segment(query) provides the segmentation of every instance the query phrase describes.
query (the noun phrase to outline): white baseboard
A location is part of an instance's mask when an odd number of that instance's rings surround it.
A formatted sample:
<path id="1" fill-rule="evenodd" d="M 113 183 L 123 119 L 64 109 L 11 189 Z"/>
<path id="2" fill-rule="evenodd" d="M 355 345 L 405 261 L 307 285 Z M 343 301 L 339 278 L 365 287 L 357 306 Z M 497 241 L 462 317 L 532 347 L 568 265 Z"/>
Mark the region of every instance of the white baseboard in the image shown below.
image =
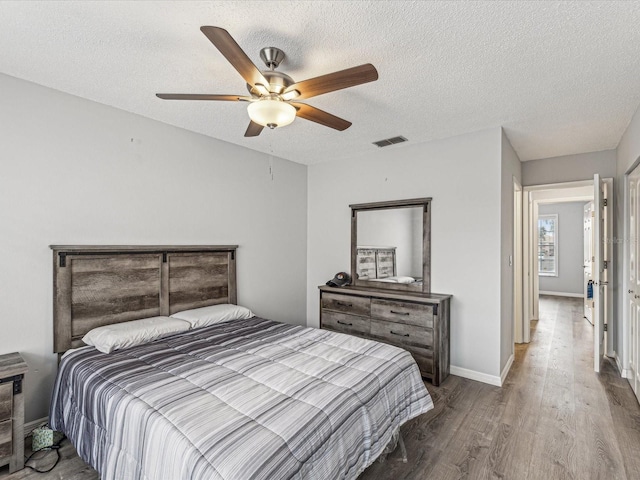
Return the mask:
<path id="1" fill-rule="evenodd" d="M 506 363 L 501 373 L 500 380 L 500 386 L 504 385 L 505 380 L 513 363 L 514 359 L 514 354 L 512 353 Z"/>
<path id="2" fill-rule="evenodd" d="M 491 375 L 484 373 L 451 365 L 450 368 L 450 374 L 466 378 L 488 384 L 497 386 L 501 386 L 501 379 L 499 376 Z"/>
<path id="3" fill-rule="evenodd" d="M 35 420 L 24 424 L 24 432 L 25 438 L 37 427 L 48 422 L 48 417 L 43 417 Z"/>
<path id="4" fill-rule="evenodd" d="M 539 291 L 539 295 L 557 296 L 566 297 L 581 298 L 585 297 L 583 293 L 569 293 L 565 292 L 543 291 Z"/>
<path id="5" fill-rule="evenodd" d="M 621 376 L 623 378 L 629 379 L 631 375 L 629 369 L 626 369 L 622 367 L 622 363 L 616 351 L 615 353 L 614 351 L 614 355 L 613 355 L 615 359 L 616 365 Z"/>

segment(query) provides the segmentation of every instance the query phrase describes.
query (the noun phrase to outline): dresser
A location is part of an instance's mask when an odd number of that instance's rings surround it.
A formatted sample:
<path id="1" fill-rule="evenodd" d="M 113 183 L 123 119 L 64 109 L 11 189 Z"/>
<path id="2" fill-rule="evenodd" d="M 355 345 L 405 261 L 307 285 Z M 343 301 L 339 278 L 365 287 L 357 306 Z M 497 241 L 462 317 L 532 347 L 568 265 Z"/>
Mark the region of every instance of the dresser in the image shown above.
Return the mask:
<path id="1" fill-rule="evenodd" d="M 450 323 L 449 316 L 451 295 L 421 293 L 417 292 L 394 292 L 356 287 L 339 287 L 320 286 L 320 328 L 367 338 L 394 345 L 405 349 L 412 354 L 424 378 L 430 379 L 436 387 L 449 376 L 450 358 Z"/>
<path id="2" fill-rule="evenodd" d="M 29 369 L 19 353 L 12 353 L 0 356 L 0 467 L 8 464 L 10 473 L 20 470 L 24 467 L 24 434 L 23 430 L 24 420 L 24 400 L 22 390 L 22 384 L 24 375 Z"/>

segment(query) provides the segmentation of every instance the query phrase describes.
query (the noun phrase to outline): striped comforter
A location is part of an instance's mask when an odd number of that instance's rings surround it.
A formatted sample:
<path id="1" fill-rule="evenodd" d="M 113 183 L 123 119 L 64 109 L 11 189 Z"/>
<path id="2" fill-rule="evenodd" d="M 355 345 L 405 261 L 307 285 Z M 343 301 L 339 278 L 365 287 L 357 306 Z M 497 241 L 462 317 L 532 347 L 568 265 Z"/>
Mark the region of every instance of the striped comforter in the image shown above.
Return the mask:
<path id="1" fill-rule="evenodd" d="M 50 414 L 51 426 L 69 437 L 83 459 L 97 469 L 103 480 L 290 479 L 328 479 L 354 478 L 378 457 L 402 423 L 434 407 L 413 358 L 403 349 L 342 334 L 274 322 L 256 317 L 217 324 L 106 355 L 89 346 L 69 353 L 62 359 L 54 389 Z"/>

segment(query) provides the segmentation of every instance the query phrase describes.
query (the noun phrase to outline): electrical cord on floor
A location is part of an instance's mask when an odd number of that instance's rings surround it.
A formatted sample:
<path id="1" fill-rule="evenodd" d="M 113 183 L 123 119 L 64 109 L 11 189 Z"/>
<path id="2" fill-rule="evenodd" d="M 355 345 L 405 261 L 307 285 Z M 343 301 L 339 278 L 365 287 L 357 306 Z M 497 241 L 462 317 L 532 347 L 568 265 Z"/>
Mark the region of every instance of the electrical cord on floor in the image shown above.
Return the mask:
<path id="1" fill-rule="evenodd" d="M 52 471 L 57 465 L 61 459 L 59 451 L 61 443 L 67 438 L 64 435 L 57 443 L 47 447 L 44 447 L 31 453 L 25 460 L 25 468 L 28 468 L 38 473 L 48 473 Z M 52 451 L 52 450 L 56 452 L 57 458 L 55 462 L 49 469 L 45 470 L 40 470 L 33 466 L 27 464 L 36 454 L 45 451 Z M 39 460 L 43 458 L 46 458 L 42 456 Z"/>

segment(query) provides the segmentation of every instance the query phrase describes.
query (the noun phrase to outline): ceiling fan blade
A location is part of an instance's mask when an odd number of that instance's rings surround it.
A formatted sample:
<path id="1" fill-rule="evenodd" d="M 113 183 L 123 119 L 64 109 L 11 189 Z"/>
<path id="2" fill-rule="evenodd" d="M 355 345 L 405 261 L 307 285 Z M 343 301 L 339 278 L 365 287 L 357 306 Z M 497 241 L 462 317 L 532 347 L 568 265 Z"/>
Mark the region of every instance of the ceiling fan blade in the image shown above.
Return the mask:
<path id="1" fill-rule="evenodd" d="M 211 26 L 202 26 L 201 30 L 214 45 L 233 66 L 237 70 L 247 83 L 253 86 L 259 84 L 268 87 L 269 83 L 258 69 L 228 32 L 222 28 Z"/>
<path id="2" fill-rule="evenodd" d="M 179 94 L 163 93 L 159 93 L 155 95 L 159 98 L 169 100 L 198 100 L 221 101 L 248 101 L 252 100 L 252 97 L 239 95 L 229 95 L 207 94 Z"/>
<path id="3" fill-rule="evenodd" d="M 289 86 L 284 92 L 284 94 L 296 90 L 301 93 L 296 99 L 304 99 L 342 89 L 374 81 L 378 79 L 378 73 L 374 66 L 370 64 L 365 64 L 359 66 L 328 74 L 302 81 Z"/>
<path id="4" fill-rule="evenodd" d="M 291 103 L 297 110 L 297 116 L 305 119 L 337 130 L 342 131 L 350 127 L 352 123 L 312 106 L 301 103 L 295 103 Z"/>
<path id="5" fill-rule="evenodd" d="M 244 135 L 246 137 L 254 137 L 260 135 L 264 127 L 261 125 L 252 121 L 250 121 L 250 123 Z"/>

